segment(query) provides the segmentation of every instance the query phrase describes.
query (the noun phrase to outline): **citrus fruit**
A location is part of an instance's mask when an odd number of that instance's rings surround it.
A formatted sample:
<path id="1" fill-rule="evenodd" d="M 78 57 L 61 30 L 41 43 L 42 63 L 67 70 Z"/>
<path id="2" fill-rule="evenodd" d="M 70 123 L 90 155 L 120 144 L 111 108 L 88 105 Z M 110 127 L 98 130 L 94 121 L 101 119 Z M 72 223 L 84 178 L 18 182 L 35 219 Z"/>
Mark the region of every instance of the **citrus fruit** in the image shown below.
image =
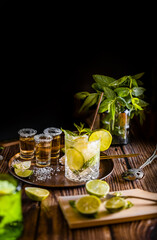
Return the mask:
<path id="1" fill-rule="evenodd" d="M 91 180 L 86 183 L 86 190 L 89 194 L 94 195 L 98 197 L 102 197 L 106 195 L 109 191 L 109 186 L 107 182 L 105 181 L 100 180 L 96 179 L 97 180 Z"/>
<path id="2" fill-rule="evenodd" d="M 101 130 L 97 130 L 93 131 L 89 137 L 89 141 L 95 141 L 99 139 L 100 139 L 100 151 L 104 151 L 108 149 L 110 147 L 112 140 L 112 136 L 110 132 L 104 129 L 99 129 Z"/>
<path id="3" fill-rule="evenodd" d="M 122 198 L 118 197 L 114 197 L 106 201 L 105 207 L 108 211 L 112 213 L 122 210 L 124 207 L 125 209 L 126 203 L 126 201 Z"/>
<path id="4" fill-rule="evenodd" d="M 23 169 L 24 170 L 29 169 L 31 165 L 31 161 L 23 161 L 25 162 L 21 162 L 15 163 L 13 167 L 19 169 Z"/>
<path id="5" fill-rule="evenodd" d="M 85 196 L 77 200 L 75 204 L 77 210 L 82 214 L 88 215 L 92 214 L 96 214 L 94 213 L 98 212 L 101 202 L 100 199 L 95 196 L 91 195 L 87 196 Z"/>
<path id="6" fill-rule="evenodd" d="M 35 201 L 41 201 L 47 198 L 49 194 L 49 191 L 45 189 L 33 187 L 25 187 L 25 192 L 27 196 L 31 199 Z"/>
<path id="7" fill-rule="evenodd" d="M 6 180 L 0 180 L 0 195 L 10 194 L 11 193 L 15 191 L 16 190 L 16 186 L 10 182 Z"/>
<path id="8" fill-rule="evenodd" d="M 17 176 L 23 177 L 24 178 L 28 177 L 33 174 L 33 170 L 27 170 L 29 169 L 23 170 L 15 168 L 14 170 Z"/>
<path id="9" fill-rule="evenodd" d="M 66 152 L 67 162 L 67 164 L 71 170 L 77 170 L 81 169 L 84 163 L 84 158 L 82 154 L 77 149 L 73 148 L 69 148 Z"/>

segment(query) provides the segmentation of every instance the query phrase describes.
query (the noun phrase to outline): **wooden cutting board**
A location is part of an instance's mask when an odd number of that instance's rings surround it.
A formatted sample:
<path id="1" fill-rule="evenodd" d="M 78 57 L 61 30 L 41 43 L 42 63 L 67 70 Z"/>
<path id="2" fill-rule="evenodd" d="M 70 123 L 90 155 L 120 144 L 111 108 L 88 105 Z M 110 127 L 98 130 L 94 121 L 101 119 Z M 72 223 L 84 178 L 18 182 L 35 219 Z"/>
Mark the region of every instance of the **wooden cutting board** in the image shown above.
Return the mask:
<path id="1" fill-rule="evenodd" d="M 123 210 L 116 213 L 112 213 L 112 214 L 107 212 L 104 206 L 104 203 L 101 204 L 100 209 L 98 213 L 96 218 L 88 218 L 80 214 L 72 208 L 69 204 L 69 200 L 76 200 L 81 197 L 86 195 L 77 195 L 73 196 L 69 196 L 59 197 L 59 204 L 66 220 L 67 220 L 68 224 L 70 228 L 82 228 L 95 226 L 112 224 L 117 223 L 133 221 L 144 219 L 153 218 L 157 217 L 157 204 L 153 203 L 154 202 L 138 199 L 132 198 L 126 200 L 130 200 L 134 205 L 134 206 L 128 209 Z M 138 189 L 130 189 L 132 190 L 128 190 L 118 191 L 120 192 L 124 195 L 128 195 L 145 197 L 153 199 L 157 199 L 157 193 L 154 193 L 145 191 Z"/>

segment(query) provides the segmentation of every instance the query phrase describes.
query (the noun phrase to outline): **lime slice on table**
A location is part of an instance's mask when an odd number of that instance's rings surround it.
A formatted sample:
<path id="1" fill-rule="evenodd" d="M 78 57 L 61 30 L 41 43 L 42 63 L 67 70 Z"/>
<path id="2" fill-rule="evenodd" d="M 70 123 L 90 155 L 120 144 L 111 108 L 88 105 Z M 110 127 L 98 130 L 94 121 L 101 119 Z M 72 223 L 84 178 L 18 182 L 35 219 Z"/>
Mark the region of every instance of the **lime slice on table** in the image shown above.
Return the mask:
<path id="1" fill-rule="evenodd" d="M 17 176 L 23 177 L 24 178 L 28 177 L 33 174 L 33 170 L 27 170 L 29 169 L 23 170 L 15 168 L 14 170 Z"/>
<path id="2" fill-rule="evenodd" d="M 122 210 L 124 207 L 125 209 L 126 203 L 126 201 L 122 198 L 118 197 L 114 197 L 106 201 L 105 207 L 108 211 L 112 213 Z"/>
<path id="3" fill-rule="evenodd" d="M 73 148 L 69 148 L 68 150 L 67 148 L 66 154 L 67 160 L 67 164 L 71 170 L 77 170 L 81 169 L 84 163 L 84 158 L 82 154 L 77 149 Z"/>
<path id="4" fill-rule="evenodd" d="M 109 186 L 107 182 L 105 181 L 100 180 L 96 179 L 95 180 L 91 180 L 86 183 L 86 190 L 89 194 L 94 195 L 98 197 L 102 197 L 106 195 L 109 191 Z"/>
<path id="5" fill-rule="evenodd" d="M 35 201 L 41 201 L 47 198 L 49 194 L 49 191 L 45 189 L 33 187 L 25 187 L 25 192 L 27 196 L 31 199 Z"/>
<path id="6" fill-rule="evenodd" d="M 94 213 L 98 212 L 101 202 L 100 199 L 95 196 L 91 195 L 89 196 L 85 196 L 77 200 L 75 204 L 77 210 L 82 214 L 88 215 L 92 214 L 96 214 Z"/>
<path id="7" fill-rule="evenodd" d="M 13 166 L 14 168 L 21 169 L 25 170 L 30 168 L 31 164 L 31 161 L 25 161 L 23 162 L 15 163 Z"/>
<path id="8" fill-rule="evenodd" d="M 95 130 L 94 133 L 93 131 L 89 137 L 89 141 L 94 141 L 100 139 L 100 151 L 104 151 L 108 149 L 110 147 L 112 140 L 112 136 L 110 132 L 104 129 L 99 129 L 101 130 Z"/>

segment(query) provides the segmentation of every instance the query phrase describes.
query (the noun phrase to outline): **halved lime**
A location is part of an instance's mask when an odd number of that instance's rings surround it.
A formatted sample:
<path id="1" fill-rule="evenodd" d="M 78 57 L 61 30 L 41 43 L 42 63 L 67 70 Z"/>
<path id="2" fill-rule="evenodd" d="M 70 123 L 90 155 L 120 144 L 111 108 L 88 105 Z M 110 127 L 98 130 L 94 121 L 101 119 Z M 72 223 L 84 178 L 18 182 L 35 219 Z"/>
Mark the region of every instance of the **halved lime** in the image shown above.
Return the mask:
<path id="1" fill-rule="evenodd" d="M 92 214 L 96 214 L 94 213 L 98 212 L 101 202 L 100 199 L 95 196 L 91 195 L 90 196 L 86 196 L 82 197 L 76 201 L 75 205 L 77 210 L 82 214 L 88 215 Z"/>
<path id="2" fill-rule="evenodd" d="M 126 201 L 122 198 L 118 197 L 114 197 L 106 201 L 105 207 L 108 211 L 112 213 L 122 210 L 124 207 L 125 209 L 126 203 Z"/>
<path id="3" fill-rule="evenodd" d="M 67 164 L 71 170 L 77 170 L 81 169 L 84 163 L 84 158 L 82 154 L 77 149 L 73 148 L 69 148 L 68 150 L 67 148 L 66 154 L 67 160 Z"/>
<path id="4" fill-rule="evenodd" d="M 11 193 L 15 191 L 16 187 L 14 184 L 6 180 L 0 180 L 0 195 L 10 194 Z"/>
<path id="5" fill-rule="evenodd" d="M 96 179 L 97 180 L 91 180 L 86 183 L 86 190 L 89 194 L 94 195 L 98 197 L 102 197 L 106 195 L 109 191 L 109 186 L 107 182 L 105 181 L 100 180 Z"/>
<path id="6" fill-rule="evenodd" d="M 45 189 L 33 187 L 25 187 L 25 192 L 27 196 L 31 199 L 35 201 L 41 201 L 47 198 L 49 194 L 49 191 Z"/>
<path id="7" fill-rule="evenodd" d="M 17 176 L 23 177 L 24 178 L 28 177 L 33 174 L 33 170 L 30 170 L 26 169 L 28 170 L 23 170 L 15 168 L 14 170 Z"/>
<path id="8" fill-rule="evenodd" d="M 112 136 L 110 132 L 104 129 L 99 129 L 101 130 L 96 130 L 92 133 L 91 134 L 89 137 L 89 141 L 95 141 L 99 139 L 100 139 L 100 151 L 104 151 L 108 149 L 110 147 L 112 140 Z"/>
<path id="9" fill-rule="evenodd" d="M 31 165 L 31 161 L 22 161 L 24 162 L 19 162 L 14 164 L 13 167 L 19 169 L 23 169 L 24 170 L 29 169 Z"/>

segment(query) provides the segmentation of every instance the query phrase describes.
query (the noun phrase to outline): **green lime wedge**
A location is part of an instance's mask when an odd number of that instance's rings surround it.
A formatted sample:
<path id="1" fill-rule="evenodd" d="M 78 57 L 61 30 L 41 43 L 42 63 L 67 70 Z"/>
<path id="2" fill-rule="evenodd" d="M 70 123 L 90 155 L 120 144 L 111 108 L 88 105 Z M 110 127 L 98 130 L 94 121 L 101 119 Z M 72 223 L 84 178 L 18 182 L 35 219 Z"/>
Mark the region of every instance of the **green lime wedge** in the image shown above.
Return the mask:
<path id="1" fill-rule="evenodd" d="M 30 168 L 31 166 L 31 161 L 22 161 L 24 162 L 15 163 L 13 167 L 18 169 L 22 169 L 25 170 Z"/>
<path id="2" fill-rule="evenodd" d="M 49 194 L 49 191 L 45 189 L 33 187 L 25 187 L 25 192 L 27 196 L 31 199 L 35 201 L 41 201 L 47 198 Z"/>
<path id="3" fill-rule="evenodd" d="M 84 158 L 82 154 L 77 149 L 73 148 L 69 148 L 68 150 L 67 148 L 66 154 L 67 160 L 67 164 L 71 170 L 77 170 L 81 169 L 84 163 Z"/>
<path id="4" fill-rule="evenodd" d="M 6 180 L 0 180 L 0 195 L 9 194 L 15 191 L 16 187 L 15 185 L 10 182 Z"/>
<path id="5" fill-rule="evenodd" d="M 105 207 L 108 211 L 112 213 L 122 210 L 124 207 L 125 209 L 126 203 L 126 201 L 122 198 L 118 197 L 114 197 L 106 201 Z"/>
<path id="6" fill-rule="evenodd" d="M 100 199 L 95 196 L 89 195 L 91 196 L 85 196 L 77 200 L 75 204 L 77 210 L 82 214 L 88 215 L 97 213 L 99 209 L 101 203 Z"/>
<path id="7" fill-rule="evenodd" d="M 33 170 L 23 170 L 15 168 L 14 170 L 17 176 L 23 177 L 24 178 L 28 177 L 33 174 Z"/>
<path id="8" fill-rule="evenodd" d="M 95 141 L 99 139 L 100 139 L 100 151 L 104 151 L 108 149 L 110 147 L 112 140 L 112 136 L 110 132 L 104 129 L 99 129 L 101 130 L 96 130 L 92 133 L 91 134 L 89 137 L 89 141 Z"/>
<path id="9" fill-rule="evenodd" d="M 96 179 L 97 180 L 91 180 L 87 182 L 85 186 L 86 188 L 86 190 L 89 194 L 94 195 L 98 197 L 102 197 L 106 195 L 109 191 L 109 186 L 107 182 L 105 181 L 100 180 Z"/>

